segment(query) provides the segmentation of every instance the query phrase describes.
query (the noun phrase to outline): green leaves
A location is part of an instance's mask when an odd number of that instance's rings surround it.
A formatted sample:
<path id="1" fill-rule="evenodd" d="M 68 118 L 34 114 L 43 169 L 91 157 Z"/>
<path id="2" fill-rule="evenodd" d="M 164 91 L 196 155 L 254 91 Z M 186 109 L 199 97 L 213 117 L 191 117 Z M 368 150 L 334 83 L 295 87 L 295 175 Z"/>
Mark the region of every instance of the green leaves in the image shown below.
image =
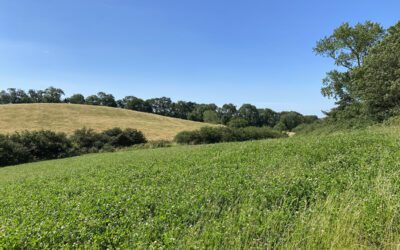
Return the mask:
<path id="1" fill-rule="evenodd" d="M 330 57 L 330 58 L 334 59 L 336 65 L 351 69 L 361 66 L 365 57 L 368 53 L 369 49 L 381 41 L 384 36 L 385 31 L 379 24 L 367 21 L 364 24 L 358 23 L 353 27 L 346 23 L 343 24 L 334 30 L 333 34 L 318 41 L 314 50 L 317 54 Z"/>
<path id="2" fill-rule="evenodd" d="M 337 102 L 338 108 L 331 111 L 331 113 L 340 112 L 345 114 L 348 106 L 352 106 L 358 109 L 359 103 L 363 104 L 363 100 L 357 90 L 355 84 L 356 76 L 360 74 L 358 69 L 363 66 L 364 62 L 370 51 L 382 41 L 386 32 L 379 24 L 368 21 L 362 23 L 358 23 L 354 26 L 350 26 L 349 23 L 344 23 L 332 32 L 333 34 L 318 41 L 314 51 L 316 54 L 329 57 L 333 59 L 336 66 L 344 68 L 344 71 L 334 70 L 328 72 L 326 77 L 323 81 L 323 86 L 320 92 L 327 97 L 334 98 Z"/>
<path id="3" fill-rule="evenodd" d="M 367 108 L 367 112 L 379 120 L 382 120 L 392 116 L 400 114 L 400 22 L 389 29 L 388 35 L 377 45 L 371 49 L 369 55 L 365 58 L 365 62 L 361 67 L 354 71 L 354 79 L 352 83 L 353 85 L 355 95 L 364 103 Z"/>

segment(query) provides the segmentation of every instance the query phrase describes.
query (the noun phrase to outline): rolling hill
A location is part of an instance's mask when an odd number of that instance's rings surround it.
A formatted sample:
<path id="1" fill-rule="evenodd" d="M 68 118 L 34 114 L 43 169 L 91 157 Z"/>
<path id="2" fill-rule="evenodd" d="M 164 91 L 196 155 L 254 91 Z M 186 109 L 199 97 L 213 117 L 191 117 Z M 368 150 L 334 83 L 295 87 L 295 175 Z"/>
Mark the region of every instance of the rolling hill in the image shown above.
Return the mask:
<path id="1" fill-rule="evenodd" d="M 304 136 L 273 140 L 153 149 L 87 155 L 66 159 L 33 163 L 0 169 L 0 248 L 30 249 L 35 248 L 101 248 L 144 249 L 148 248 L 185 249 L 189 248 L 236 249 L 258 248 L 263 249 L 394 249 L 400 244 L 400 150 L 399 146 L 400 132 L 398 128 L 375 127 L 364 130 L 328 135 Z"/>
<path id="2" fill-rule="evenodd" d="M 85 105 L 63 104 L 12 104 L 10 105 L 0 105 L 0 133 L 9 133 L 24 130 L 38 130 L 43 129 L 64 132 L 69 134 L 78 129 L 84 127 L 91 128 L 99 131 L 114 127 L 129 128 L 134 128 L 142 131 L 149 140 L 157 140 L 161 139 L 170 140 L 179 132 L 185 130 L 194 130 L 211 124 L 203 123 L 179 119 L 122 109 L 106 107 Z"/>

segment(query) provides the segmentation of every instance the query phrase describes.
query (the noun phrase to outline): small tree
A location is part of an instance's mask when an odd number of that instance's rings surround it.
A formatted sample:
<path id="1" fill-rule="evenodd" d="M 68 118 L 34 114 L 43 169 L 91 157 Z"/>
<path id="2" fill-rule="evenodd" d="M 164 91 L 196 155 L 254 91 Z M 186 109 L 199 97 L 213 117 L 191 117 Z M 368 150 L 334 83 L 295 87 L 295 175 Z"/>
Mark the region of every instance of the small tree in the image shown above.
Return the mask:
<path id="1" fill-rule="evenodd" d="M 243 104 L 238 111 L 238 115 L 242 118 L 246 120 L 250 126 L 255 126 L 258 124 L 259 120 L 259 114 L 258 110 L 254 105 L 248 104 Z"/>
<path id="2" fill-rule="evenodd" d="M 101 102 L 98 96 L 96 95 L 91 95 L 87 97 L 86 98 L 85 103 L 91 105 L 100 105 L 101 103 Z"/>
<path id="3" fill-rule="evenodd" d="M 68 102 L 72 104 L 85 104 L 85 97 L 81 94 L 76 94 L 72 95 L 72 96 L 68 98 Z"/>
<path id="4" fill-rule="evenodd" d="M 97 95 L 101 106 L 116 107 L 117 107 L 117 104 L 113 95 L 112 94 L 108 94 L 104 92 L 99 92 Z"/>
<path id="5" fill-rule="evenodd" d="M 10 94 L 3 90 L 1 91 L 0 92 L 0 104 L 7 104 L 11 103 L 11 98 Z"/>
<path id="6" fill-rule="evenodd" d="M 152 111 L 151 107 L 149 103 L 141 99 L 134 96 L 125 96 L 127 97 L 123 98 L 122 103 L 123 108 L 144 112 L 150 112 Z"/>
<path id="7" fill-rule="evenodd" d="M 50 87 L 46 89 L 45 90 L 43 94 L 43 102 L 48 103 L 60 103 L 61 101 L 62 96 L 66 95 L 65 94 L 63 90 L 58 88 Z"/>
<path id="8" fill-rule="evenodd" d="M 218 111 L 221 121 L 222 124 L 227 124 L 233 117 L 237 115 L 237 109 L 235 105 L 230 103 L 229 104 L 225 104 L 221 107 L 223 108 L 218 109 Z"/>
<path id="9" fill-rule="evenodd" d="M 220 120 L 216 111 L 210 110 L 206 110 L 203 114 L 203 118 L 204 122 L 206 122 L 216 124 L 220 123 Z"/>

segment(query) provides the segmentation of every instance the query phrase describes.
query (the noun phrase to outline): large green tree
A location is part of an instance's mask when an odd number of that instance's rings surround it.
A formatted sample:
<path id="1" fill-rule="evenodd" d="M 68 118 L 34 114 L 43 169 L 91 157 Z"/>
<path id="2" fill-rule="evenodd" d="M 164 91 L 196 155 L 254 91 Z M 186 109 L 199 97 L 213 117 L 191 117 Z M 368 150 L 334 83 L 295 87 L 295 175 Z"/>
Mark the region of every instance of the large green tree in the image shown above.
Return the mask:
<path id="1" fill-rule="evenodd" d="M 222 124 L 227 124 L 233 117 L 237 115 L 237 109 L 235 105 L 230 103 L 228 104 L 224 104 L 220 109 L 219 107 L 218 111 L 221 121 Z"/>
<path id="2" fill-rule="evenodd" d="M 253 126 L 257 126 L 259 122 L 259 112 L 256 106 L 249 104 L 243 104 L 238 111 L 238 114 L 239 116 L 247 121 L 249 125 Z"/>
<path id="3" fill-rule="evenodd" d="M 67 101 L 72 104 L 85 104 L 85 97 L 81 94 L 75 94 L 71 96 L 72 97 L 67 98 Z"/>
<path id="4" fill-rule="evenodd" d="M 371 49 L 369 54 L 365 57 L 364 64 L 354 71 L 353 89 L 359 99 L 362 100 L 365 105 L 367 113 L 380 120 L 381 120 L 394 115 L 400 115 L 400 21 L 397 24 L 388 29 L 388 34 L 380 43 Z"/>
<path id="5" fill-rule="evenodd" d="M 353 92 L 352 80 L 352 71 L 357 68 L 362 66 L 367 55 L 372 47 L 379 43 L 383 38 L 385 34 L 385 31 L 379 24 L 368 21 L 351 26 L 349 23 L 345 23 L 333 31 L 333 34 L 318 41 L 314 50 L 316 54 L 328 57 L 333 59 L 335 64 L 341 68 L 328 72 L 326 77 L 323 81 L 323 86 L 321 90 L 323 95 L 335 99 L 340 109 L 344 109 L 345 107 L 359 101 Z"/>

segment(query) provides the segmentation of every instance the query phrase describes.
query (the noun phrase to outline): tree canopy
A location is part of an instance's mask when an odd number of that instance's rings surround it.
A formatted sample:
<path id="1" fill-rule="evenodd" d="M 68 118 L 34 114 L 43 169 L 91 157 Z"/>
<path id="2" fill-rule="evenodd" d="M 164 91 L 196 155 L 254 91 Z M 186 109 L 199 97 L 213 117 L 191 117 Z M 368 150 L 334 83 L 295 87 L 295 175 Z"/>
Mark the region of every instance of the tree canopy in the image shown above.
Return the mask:
<path id="1" fill-rule="evenodd" d="M 339 68 L 328 72 L 327 77 L 323 80 L 322 95 L 336 99 L 338 106 L 327 113 L 329 117 L 337 119 L 364 116 L 380 121 L 395 115 L 400 115 L 400 22 L 386 30 L 376 23 L 368 21 L 364 23 L 359 23 L 351 27 L 347 22 L 334 30 L 332 35 L 324 38 L 317 42 L 317 46 L 313 49 L 317 54 L 330 57 Z"/>

